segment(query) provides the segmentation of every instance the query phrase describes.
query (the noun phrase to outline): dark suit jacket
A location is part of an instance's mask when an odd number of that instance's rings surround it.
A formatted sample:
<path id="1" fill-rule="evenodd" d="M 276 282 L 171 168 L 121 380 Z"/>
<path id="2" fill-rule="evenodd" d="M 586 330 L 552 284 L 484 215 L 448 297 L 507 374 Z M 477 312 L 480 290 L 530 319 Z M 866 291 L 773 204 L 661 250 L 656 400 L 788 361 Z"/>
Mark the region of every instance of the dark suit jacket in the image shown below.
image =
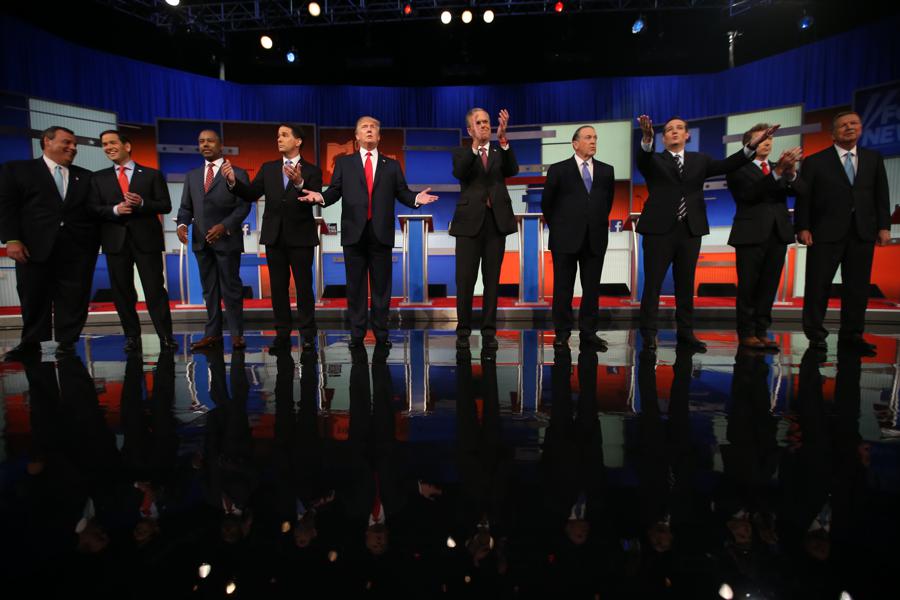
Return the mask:
<path id="1" fill-rule="evenodd" d="M 143 204 L 128 215 L 116 216 L 113 210 L 115 205 L 123 201 L 123 195 L 119 186 L 115 167 L 95 172 L 92 178 L 92 190 L 89 200 L 89 209 L 101 220 L 101 239 L 105 253 L 117 253 L 121 251 L 127 235 L 134 241 L 138 249 L 144 252 L 161 252 L 165 250 L 162 224 L 158 215 L 167 215 L 171 210 L 171 202 L 167 187 L 160 171 L 136 164 L 128 190 L 139 195 L 143 198 Z"/>
<path id="2" fill-rule="evenodd" d="M 601 256 L 606 250 L 608 238 L 608 219 L 614 196 L 614 170 L 612 166 L 593 159 L 593 180 L 590 195 L 585 187 L 579 167 L 580 161 L 571 158 L 551 165 L 548 171 L 541 202 L 541 207 L 550 229 L 549 247 L 552 252 L 575 253 L 580 249 L 587 231 L 592 251 Z"/>
<path id="3" fill-rule="evenodd" d="M 350 155 L 339 157 L 336 161 L 331 183 L 323 194 L 326 207 L 343 198 L 341 225 L 341 245 L 355 244 L 360 240 L 367 221 L 369 199 L 365 179 L 364 166 L 358 151 Z M 415 200 L 416 193 L 409 189 L 400 165 L 397 161 L 385 156 L 379 150 L 373 184 L 372 211 L 372 225 L 376 238 L 384 245 L 393 246 L 395 226 L 395 199 L 412 208 L 417 208 Z"/>
<path id="4" fill-rule="evenodd" d="M 727 183 L 736 204 L 736 211 L 728 242 L 731 246 L 761 244 L 766 241 L 774 227 L 780 240 L 785 243 L 791 243 L 794 238 L 793 229 L 786 202 L 789 195 L 796 195 L 805 189 L 803 181 L 798 177 L 791 183 L 784 176 L 776 181 L 772 170 L 766 177 L 755 163 L 750 163 L 735 171 L 728 173 Z M 775 163 L 769 161 L 770 168 L 774 169 Z"/>
<path id="5" fill-rule="evenodd" d="M 490 197 L 492 208 L 500 233 L 509 234 L 516 231 L 516 223 L 508 191 L 505 184 L 505 178 L 515 176 L 520 170 L 511 146 L 506 150 L 501 149 L 498 142 L 492 141 L 489 146 L 487 170 L 483 167 L 480 156 L 473 152 L 471 146 L 456 148 L 453 153 L 453 174 L 461 183 L 461 192 L 449 231 L 452 236 L 474 237 L 480 232 L 486 210 L 486 199 Z"/>
<path id="6" fill-rule="evenodd" d="M 703 188 L 705 180 L 710 177 L 727 173 L 737 169 L 752 159 L 745 156 L 743 148 L 724 160 L 716 160 L 703 153 L 684 152 L 684 178 L 680 177 L 674 157 L 666 150 L 659 153 L 646 152 L 639 146 L 637 154 L 637 166 L 648 185 L 648 196 L 639 220 L 637 231 L 642 234 L 659 234 L 666 233 L 673 229 L 677 221 L 677 208 L 681 197 L 685 198 L 687 209 L 687 218 L 691 233 L 696 236 L 707 235 L 709 231 Z"/>
<path id="7" fill-rule="evenodd" d="M 814 241 L 828 242 L 843 239 L 854 221 L 861 240 L 874 241 L 879 230 L 891 228 L 889 193 L 886 172 L 882 156 L 876 151 L 858 147 L 857 175 L 851 187 L 836 149 L 832 146 L 808 157 L 802 163 L 801 177 L 807 187 L 807 191 L 799 196 L 795 208 L 795 220 L 796 230 L 811 230 Z M 855 219 L 850 213 L 855 209 Z"/>
<path id="8" fill-rule="evenodd" d="M 268 245 L 279 244 L 292 247 L 301 246 L 318 246 L 318 238 L 312 204 L 301 202 L 297 199 L 302 193 L 289 182 L 286 188 L 283 184 L 283 159 L 265 162 L 249 186 L 237 180 L 233 191 L 245 200 L 252 202 L 257 200 L 260 196 L 265 196 L 265 210 L 263 216 L 259 242 Z M 301 161 L 301 174 L 304 182 L 302 190 L 322 192 L 322 172 L 318 167 Z"/>
<path id="9" fill-rule="evenodd" d="M 193 233 L 192 246 L 195 251 L 206 247 L 205 237 L 208 229 L 217 224 L 222 223 L 228 233 L 213 246 L 215 250 L 223 252 L 236 251 L 243 252 L 243 234 L 241 227 L 243 221 L 249 213 L 250 205 L 239 198 L 233 191 L 228 189 L 227 184 L 221 172 L 217 173 L 208 193 L 204 193 L 205 164 L 186 173 L 181 203 L 176 221 L 178 225 L 193 225 Z M 236 180 L 249 185 L 249 178 L 245 170 L 233 166 Z"/>
<path id="10" fill-rule="evenodd" d="M 0 241 L 18 240 L 24 243 L 30 254 L 30 261 L 44 262 L 50 255 L 60 228 L 64 223 L 67 230 L 84 243 L 85 249 L 92 248 L 94 253 L 98 244 L 98 224 L 87 208 L 87 202 L 91 187 L 91 172 L 75 165 L 69 166 L 69 179 L 65 201 L 60 197 L 53 178 L 42 156 L 32 160 L 7 162 L 0 173 Z"/>

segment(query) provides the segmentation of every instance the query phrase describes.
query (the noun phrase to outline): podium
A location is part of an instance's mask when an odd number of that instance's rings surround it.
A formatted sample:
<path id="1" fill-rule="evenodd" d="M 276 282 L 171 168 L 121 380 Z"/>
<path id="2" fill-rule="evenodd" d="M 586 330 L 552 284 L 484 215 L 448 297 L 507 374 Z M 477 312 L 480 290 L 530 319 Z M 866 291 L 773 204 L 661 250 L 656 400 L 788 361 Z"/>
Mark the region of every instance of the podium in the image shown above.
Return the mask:
<path id="1" fill-rule="evenodd" d="M 314 250 L 314 281 L 315 307 L 320 307 L 324 306 L 323 298 L 324 290 L 324 236 L 333 234 L 329 230 L 328 226 L 324 218 L 316 215 L 315 220 L 317 228 L 318 243 Z"/>
<path id="2" fill-rule="evenodd" d="M 630 278 L 631 296 L 630 303 L 633 305 L 639 304 L 638 295 L 639 252 L 637 228 L 641 213 L 637 212 L 630 212 L 628 218 L 623 227 L 623 229 L 631 232 L 632 246 L 631 276 Z"/>
<path id="3" fill-rule="evenodd" d="M 521 213 L 515 215 L 517 223 L 519 247 L 519 294 L 516 306 L 549 306 L 544 299 L 544 244 L 543 233 L 544 219 L 542 213 Z M 531 256 L 531 261 L 525 258 Z"/>
<path id="4" fill-rule="evenodd" d="M 398 215 L 402 233 L 402 265 L 403 299 L 399 306 L 422 305 L 431 305 L 428 295 L 428 233 L 434 230 L 433 219 L 432 215 Z"/>

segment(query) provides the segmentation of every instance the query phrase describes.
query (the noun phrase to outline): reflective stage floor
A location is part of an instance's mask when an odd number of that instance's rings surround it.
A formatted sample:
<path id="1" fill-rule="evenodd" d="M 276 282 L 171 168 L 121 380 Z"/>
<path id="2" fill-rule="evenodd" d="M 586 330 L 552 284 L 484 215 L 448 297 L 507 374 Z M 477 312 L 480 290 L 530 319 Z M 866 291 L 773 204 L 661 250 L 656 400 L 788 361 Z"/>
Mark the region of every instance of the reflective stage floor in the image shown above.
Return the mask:
<path id="1" fill-rule="evenodd" d="M 477 334 L 470 353 L 457 354 L 453 330 L 395 329 L 392 350 L 349 350 L 347 330 L 322 330 L 315 353 L 267 353 L 272 332 L 247 332 L 247 350 L 232 352 L 228 338 L 222 350 L 193 355 L 183 349 L 203 335 L 187 326 L 177 335 L 182 350 L 159 354 L 154 334 L 144 335 L 144 354 L 123 356 L 123 337 L 94 328 L 83 335 L 75 356 L 57 360 L 48 344 L 40 361 L 0 364 L 0 537 L 4 590 L 26 589 L 31 597 L 227 597 L 232 598 L 333 597 L 734 598 L 887 598 L 894 583 L 900 535 L 900 333 L 868 334 L 878 352 L 866 358 L 837 349 L 835 335 L 825 356 L 808 352 L 802 333 L 775 331 L 781 354 L 738 351 L 732 330 L 699 330 L 709 350 L 701 355 L 676 347 L 673 331 L 663 331 L 658 354 L 643 353 L 634 330 L 600 331 L 609 344 L 608 352 L 581 351 L 575 334 L 567 352 L 554 352 L 552 331 L 517 329 L 499 331 L 500 350 L 483 354 Z M 0 348 L 16 344 L 17 331 L 2 331 Z"/>

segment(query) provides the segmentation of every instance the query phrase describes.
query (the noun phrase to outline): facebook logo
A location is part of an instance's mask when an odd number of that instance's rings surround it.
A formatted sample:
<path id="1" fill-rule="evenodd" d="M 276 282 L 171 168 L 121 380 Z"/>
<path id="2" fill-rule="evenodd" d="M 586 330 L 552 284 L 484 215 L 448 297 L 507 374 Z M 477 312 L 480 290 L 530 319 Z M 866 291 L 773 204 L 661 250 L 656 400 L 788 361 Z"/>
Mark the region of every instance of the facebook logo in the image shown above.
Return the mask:
<path id="1" fill-rule="evenodd" d="M 619 232 L 623 231 L 623 227 L 624 225 L 623 220 L 619 219 L 610 220 L 609 227 L 609 232 Z"/>

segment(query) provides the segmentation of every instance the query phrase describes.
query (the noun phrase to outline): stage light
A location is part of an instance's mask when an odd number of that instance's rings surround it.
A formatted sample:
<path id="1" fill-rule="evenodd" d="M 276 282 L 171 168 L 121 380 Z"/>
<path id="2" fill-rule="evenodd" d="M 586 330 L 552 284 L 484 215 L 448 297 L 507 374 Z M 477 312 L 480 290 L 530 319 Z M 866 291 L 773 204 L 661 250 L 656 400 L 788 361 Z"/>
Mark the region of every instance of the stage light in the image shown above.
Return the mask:
<path id="1" fill-rule="evenodd" d="M 407 3 L 406 5 L 405 3 L 403 10 L 403 14 L 409 16 L 412 12 L 412 8 L 411 4 Z"/>
<path id="2" fill-rule="evenodd" d="M 308 12 L 312 17 L 316 17 L 320 16 L 321 12 L 321 6 L 316 2 L 310 2 L 308 6 Z"/>
<path id="3" fill-rule="evenodd" d="M 166 0 L 166 3 L 171 6 L 175 7 L 179 5 L 180 4 L 180 0 Z"/>
<path id="4" fill-rule="evenodd" d="M 564 10 L 564 6 L 563 2 L 559 1 L 555 3 L 554 8 L 555 12 L 560 13 Z"/>
<path id="5" fill-rule="evenodd" d="M 842 591 L 840 596 L 840 600 L 853 600 L 851 595 L 846 591 Z"/>
<path id="6" fill-rule="evenodd" d="M 719 597 L 725 600 L 731 600 L 734 598 L 734 594 L 733 590 L 729 584 L 723 583 L 720 587 L 718 591 Z"/>
<path id="7" fill-rule="evenodd" d="M 210 574 L 211 570 L 211 566 L 207 563 L 202 563 L 198 569 L 198 575 L 201 579 L 205 579 Z"/>
<path id="8" fill-rule="evenodd" d="M 273 46 L 273 41 L 271 37 L 267 35 L 262 35 L 260 38 L 260 43 L 262 47 L 267 50 L 271 49 Z"/>
<path id="9" fill-rule="evenodd" d="M 461 19 L 463 23 L 467 24 L 471 23 L 471 22 L 473 18 L 472 12 L 469 10 L 464 10 L 461 16 Z"/>
<path id="10" fill-rule="evenodd" d="M 450 23 L 452 19 L 452 14 L 448 11 L 443 11 L 440 16 L 441 22 L 446 25 Z"/>
<path id="11" fill-rule="evenodd" d="M 236 585 L 234 581 L 228 581 L 226 585 L 225 590 L 226 595 L 232 595 L 236 590 Z"/>
<path id="12" fill-rule="evenodd" d="M 288 63 L 294 63 L 296 59 L 295 51 L 291 50 L 286 53 L 286 59 Z"/>
<path id="13" fill-rule="evenodd" d="M 489 24 L 493 22 L 495 16 L 493 11 L 489 9 L 483 13 L 483 18 L 484 22 Z"/>
<path id="14" fill-rule="evenodd" d="M 798 26 L 801 31 L 804 31 L 809 29 L 813 26 L 814 22 L 814 18 L 808 15 L 805 12 L 798 22 Z"/>
<path id="15" fill-rule="evenodd" d="M 641 14 L 634 22 L 631 29 L 632 34 L 640 34 L 644 29 L 645 23 Z"/>
<path id="16" fill-rule="evenodd" d="M 452 549 L 456 547 L 456 542 L 452 536 L 447 538 L 446 544 L 448 548 Z"/>

